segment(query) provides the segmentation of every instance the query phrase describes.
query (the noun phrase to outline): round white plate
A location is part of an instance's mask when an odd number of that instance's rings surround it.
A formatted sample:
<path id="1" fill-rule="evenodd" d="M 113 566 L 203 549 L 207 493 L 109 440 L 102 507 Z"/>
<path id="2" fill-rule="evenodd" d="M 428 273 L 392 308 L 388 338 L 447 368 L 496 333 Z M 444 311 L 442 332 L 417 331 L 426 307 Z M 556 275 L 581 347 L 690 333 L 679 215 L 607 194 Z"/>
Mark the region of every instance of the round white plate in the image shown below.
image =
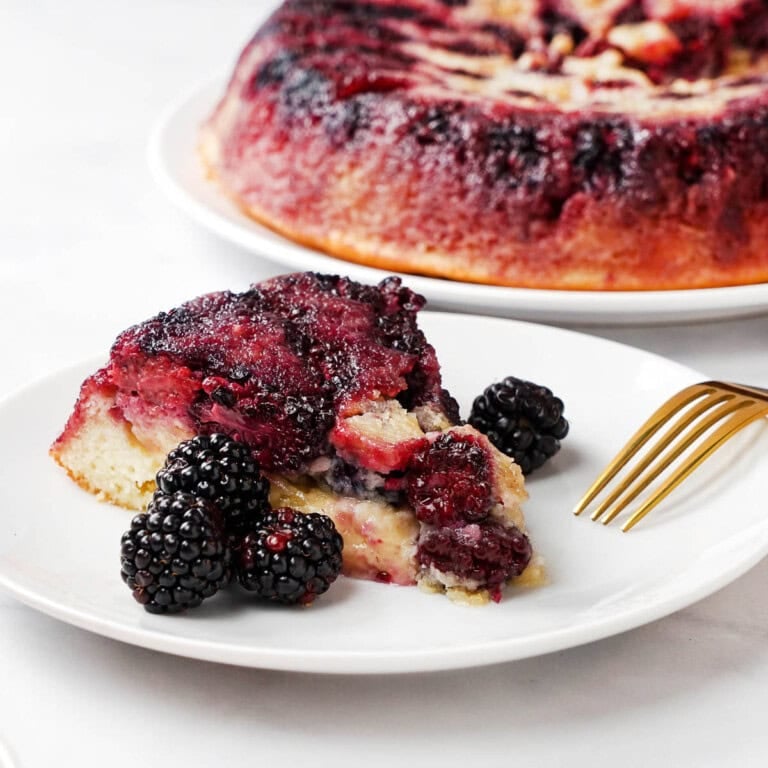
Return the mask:
<path id="1" fill-rule="evenodd" d="M 768 553 L 768 519 L 763 506 L 768 468 L 768 430 L 761 424 L 728 444 L 658 510 L 628 534 L 570 514 L 574 504 L 611 455 L 657 404 L 682 386 L 706 377 L 670 361 L 626 346 L 554 328 L 492 318 L 427 313 L 421 323 L 440 353 L 446 385 L 459 397 L 465 415 L 473 397 L 491 382 L 511 373 L 545 384 L 563 397 L 572 428 L 558 456 L 529 479 L 526 513 L 532 541 L 547 563 L 549 583 L 539 588 L 507 592 L 501 603 L 469 608 L 419 590 L 342 578 L 310 609 L 288 609 L 261 605 L 235 590 L 219 594 L 185 616 L 163 617 L 148 614 L 133 600 L 119 576 L 119 539 L 132 513 L 100 502 L 78 488 L 47 455 L 48 447 L 64 424 L 82 379 L 99 365 L 95 360 L 55 374 L 0 404 L 0 585 L 24 602 L 58 618 L 109 637 L 171 653 L 238 665 L 329 673 L 373 673 L 422 671 L 490 664 L 567 648 L 636 627 L 686 606 L 736 578 Z"/>
<path id="2" fill-rule="evenodd" d="M 620 292 L 562 291 L 497 287 L 409 275 L 408 285 L 428 298 L 431 308 L 550 322 L 594 324 L 649 324 L 693 321 L 752 315 L 768 312 L 768 284 L 682 291 Z M 294 269 L 346 274 L 364 282 L 375 283 L 390 273 L 344 261 L 285 239 L 247 217 L 206 178 L 196 148 L 199 125 L 212 111 L 224 88 L 222 81 L 218 79 L 197 88 L 169 107 L 156 126 L 150 142 L 149 158 L 154 177 L 170 199 L 195 220 L 223 238 L 269 260 Z"/>

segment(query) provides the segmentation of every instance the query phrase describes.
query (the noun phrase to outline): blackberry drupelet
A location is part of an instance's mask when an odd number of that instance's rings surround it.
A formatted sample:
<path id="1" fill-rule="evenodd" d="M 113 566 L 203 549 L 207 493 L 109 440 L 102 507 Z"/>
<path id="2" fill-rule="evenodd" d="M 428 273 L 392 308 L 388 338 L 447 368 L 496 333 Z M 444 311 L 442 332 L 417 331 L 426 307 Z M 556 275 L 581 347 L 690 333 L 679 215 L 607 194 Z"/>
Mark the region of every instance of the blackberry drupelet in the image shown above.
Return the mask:
<path id="1" fill-rule="evenodd" d="M 228 583 L 230 575 L 230 551 L 225 542 L 223 517 L 220 511 L 208 501 L 183 492 L 168 494 L 158 490 L 148 506 L 147 512 L 134 516 L 130 529 L 123 534 L 121 541 L 121 576 L 132 591 L 135 599 L 150 613 L 175 613 L 197 606 Z"/>
<path id="2" fill-rule="evenodd" d="M 540 467 L 560 450 L 560 442 L 569 432 L 569 423 L 563 416 L 564 404 L 549 388 L 511 376 L 489 386 L 474 401 L 468 421 L 474 427 L 486 435 L 497 448 L 515 460 L 525 475 Z"/>
<path id="3" fill-rule="evenodd" d="M 268 479 L 261 474 L 259 465 L 253 457 L 249 447 L 221 433 L 207 435 L 199 435 L 180 444 L 169 453 L 164 466 L 157 474 L 156 480 L 159 489 L 166 493 L 184 491 L 214 503 L 223 512 L 227 533 L 236 534 L 251 528 L 264 512 L 269 509 L 268 498 L 270 487 Z"/>
<path id="4" fill-rule="evenodd" d="M 325 592 L 341 572 L 343 541 L 330 518 L 316 513 L 302 514 L 284 506 L 266 514 L 258 525 L 244 536 L 234 552 L 234 569 L 241 586 L 263 598 L 285 604 L 310 604 L 318 596 Z"/>

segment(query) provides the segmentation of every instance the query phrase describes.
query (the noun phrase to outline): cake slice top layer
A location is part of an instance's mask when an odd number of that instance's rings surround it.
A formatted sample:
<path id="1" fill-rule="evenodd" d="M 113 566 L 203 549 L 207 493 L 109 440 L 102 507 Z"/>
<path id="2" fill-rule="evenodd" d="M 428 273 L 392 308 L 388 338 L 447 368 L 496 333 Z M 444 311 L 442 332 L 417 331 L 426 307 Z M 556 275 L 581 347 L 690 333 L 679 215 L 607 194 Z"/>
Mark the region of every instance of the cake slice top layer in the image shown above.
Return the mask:
<path id="1" fill-rule="evenodd" d="M 361 3 L 342 0 L 286 0 L 255 36 L 238 63 L 236 81 L 243 98 L 273 86 L 281 90 L 281 109 L 286 113 L 319 113 L 337 99 L 348 99 L 360 94 L 405 93 L 418 101 L 438 98 L 463 102 L 490 111 L 554 109 L 568 113 L 589 110 L 605 115 L 632 114 L 642 119 L 656 119 L 661 115 L 706 115 L 725 109 L 732 100 L 760 97 L 768 77 L 768 4 L 754 0 L 553 0 L 370 0 Z M 336 130 L 344 133 L 343 121 Z"/>
<path id="2" fill-rule="evenodd" d="M 192 418 L 200 432 L 225 431 L 247 441 L 265 470 L 300 471 L 326 450 L 328 435 L 336 420 L 364 411 L 371 402 L 395 398 L 407 409 L 443 417 L 448 424 L 458 421 L 458 404 L 443 390 L 436 354 L 416 325 L 416 314 L 425 301 L 392 277 L 375 286 L 365 286 L 345 278 L 306 273 L 276 277 L 242 293 L 222 292 L 207 294 L 126 330 L 114 343 L 108 365 L 96 375 L 100 383 L 114 388 L 116 407 L 124 409 L 131 423 L 141 419 L 142 408 L 150 419 L 155 407 L 183 419 Z"/>

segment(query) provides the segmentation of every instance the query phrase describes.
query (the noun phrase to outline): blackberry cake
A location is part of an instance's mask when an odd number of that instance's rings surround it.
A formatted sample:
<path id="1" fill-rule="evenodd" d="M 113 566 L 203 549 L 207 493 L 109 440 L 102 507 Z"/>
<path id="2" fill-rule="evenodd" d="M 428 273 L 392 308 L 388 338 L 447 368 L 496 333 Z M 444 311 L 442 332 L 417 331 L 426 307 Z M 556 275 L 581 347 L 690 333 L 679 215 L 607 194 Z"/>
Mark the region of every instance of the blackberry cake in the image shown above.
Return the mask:
<path id="1" fill-rule="evenodd" d="M 242 53 L 220 103 L 203 127 L 200 144 L 204 161 L 221 188 L 251 217 L 292 239 L 348 260 L 382 268 L 484 283 L 538 288 L 613 290 L 676 289 L 755 283 L 768 280 L 768 1 L 759 0 L 287 0 L 258 31 Z"/>
<path id="2" fill-rule="evenodd" d="M 79 485 L 107 500 L 136 510 L 146 506 L 156 488 L 156 476 L 170 450 L 193 435 L 223 433 L 247 445 L 268 479 L 271 506 L 330 515 L 344 540 L 344 572 L 351 576 L 401 584 L 417 583 L 468 600 L 499 599 L 503 585 L 524 573 L 532 554 L 520 505 L 526 496 L 521 469 L 472 426 L 461 425 L 457 403 L 443 386 L 437 356 L 415 319 L 425 300 L 391 278 L 371 287 L 335 276 L 302 273 L 273 278 L 242 293 L 222 292 L 205 295 L 126 330 L 115 341 L 107 364 L 85 380 L 69 420 L 50 452 Z"/>

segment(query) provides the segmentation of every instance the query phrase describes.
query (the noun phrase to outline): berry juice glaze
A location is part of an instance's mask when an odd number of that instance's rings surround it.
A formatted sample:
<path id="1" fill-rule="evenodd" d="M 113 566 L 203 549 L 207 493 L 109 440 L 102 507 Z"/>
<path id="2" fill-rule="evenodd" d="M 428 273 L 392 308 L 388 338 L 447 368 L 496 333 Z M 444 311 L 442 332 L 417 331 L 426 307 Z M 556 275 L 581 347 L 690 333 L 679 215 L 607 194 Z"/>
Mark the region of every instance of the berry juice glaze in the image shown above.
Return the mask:
<path id="1" fill-rule="evenodd" d="M 436 354 L 416 325 L 416 314 L 425 301 L 393 277 L 372 288 L 342 278 L 305 273 L 275 278 L 240 294 L 225 292 L 206 295 L 127 330 L 115 341 L 108 366 L 96 375 L 101 383 L 116 388 L 116 406 L 131 423 L 154 419 L 159 411 L 184 423 L 195 433 L 225 432 L 248 444 L 264 470 L 291 474 L 305 470 L 310 461 L 329 452 L 328 435 L 337 417 L 353 414 L 369 400 L 397 397 L 406 408 L 432 404 L 455 422 L 459 414 L 455 401 L 442 389 Z"/>

